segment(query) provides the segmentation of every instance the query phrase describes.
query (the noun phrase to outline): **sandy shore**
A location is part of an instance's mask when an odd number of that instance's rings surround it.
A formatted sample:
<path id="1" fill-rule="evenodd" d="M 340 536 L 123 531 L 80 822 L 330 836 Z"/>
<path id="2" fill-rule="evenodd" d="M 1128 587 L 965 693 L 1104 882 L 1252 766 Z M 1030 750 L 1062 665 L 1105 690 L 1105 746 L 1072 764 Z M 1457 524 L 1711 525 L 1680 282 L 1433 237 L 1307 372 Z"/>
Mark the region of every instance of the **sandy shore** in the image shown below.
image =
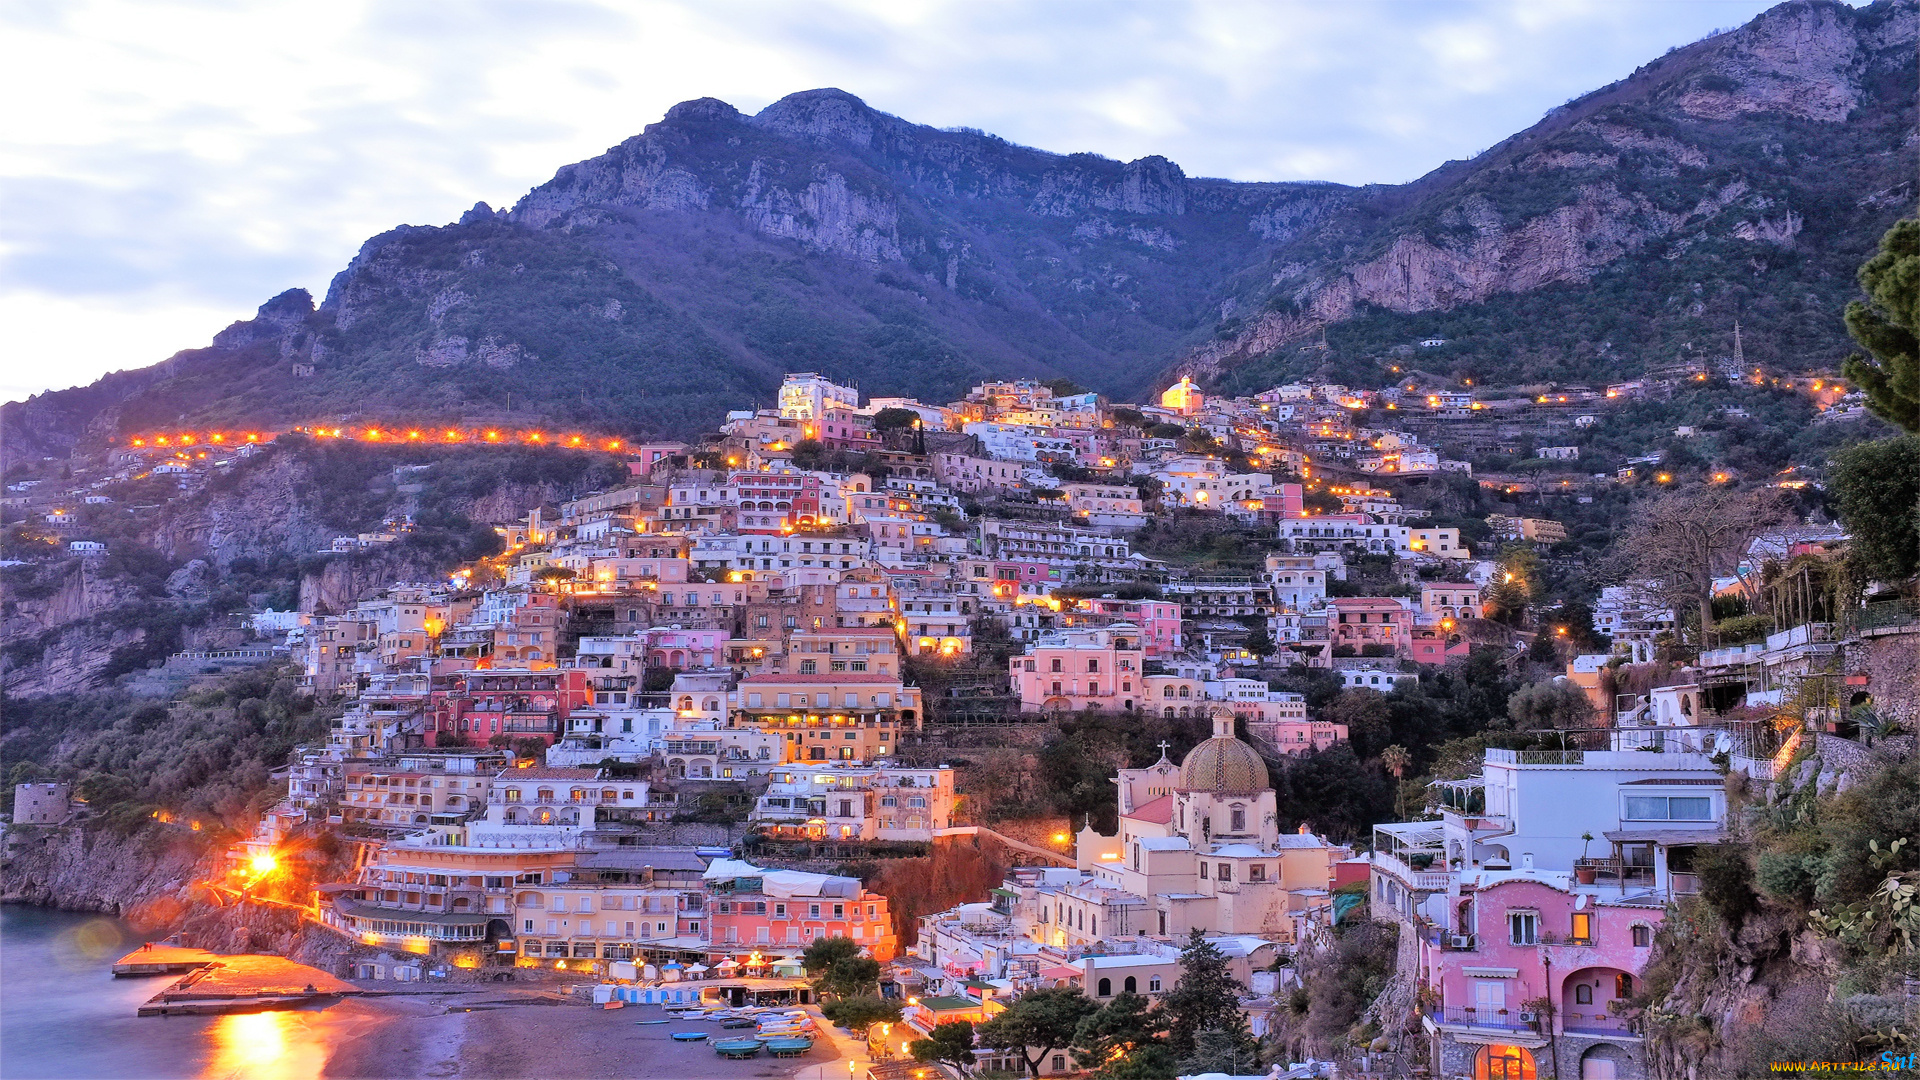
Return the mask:
<path id="1" fill-rule="evenodd" d="M 717 1022 L 692 1022 L 640 1025 L 636 1021 L 665 1018 L 659 1006 L 631 1006 L 615 1010 L 542 1003 L 529 994 L 496 988 L 457 994 L 401 995 L 346 1000 L 328 1012 L 338 1012 L 342 1038 L 327 1061 L 323 1075 L 340 1080 L 413 1080 L 418 1077 L 469 1080 L 728 1080 L 735 1078 L 786 1078 L 839 1056 L 834 1039 L 822 1038 L 803 1059 L 774 1059 L 763 1054 L 749 1061 L 721 1060 L 707 1043 L 676 1043 L 669 1038 L 673 1031 L 702 1030 L 721 1035 Z"/>

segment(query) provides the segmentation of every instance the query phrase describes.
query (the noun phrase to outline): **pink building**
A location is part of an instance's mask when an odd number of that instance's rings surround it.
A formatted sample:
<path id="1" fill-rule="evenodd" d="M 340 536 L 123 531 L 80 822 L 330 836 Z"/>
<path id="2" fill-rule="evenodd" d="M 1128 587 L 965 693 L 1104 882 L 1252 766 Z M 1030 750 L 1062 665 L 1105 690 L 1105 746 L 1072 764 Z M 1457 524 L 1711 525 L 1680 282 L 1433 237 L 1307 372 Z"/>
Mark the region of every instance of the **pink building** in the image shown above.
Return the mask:
<path id="1" fill-rule="evenodd" d="M 1408 657 L 1415 614 L 1408 602 L 1396 597 L 1340 597 L 1328 602 L 1328 626 L 1334 648 L 1345 645 L 1353 648 L 1356 654 L 1363 654 L 1366 645 L 1384 645 L 1391 649 L 1391 656 Z"/>
<path id="2" fill-rule="evenodd" d="M 1408 653 L 1411 658 L 1422 664 L 1442 665 L 1452 660 L 1469 654 L 1471 646 L 1451 623 L 1452 619 L 1414 624 L 1408 637 Z"/>
<path id="3" fill-rule="evenodd" d="M 1142 672 L 1143 653 L 1139 628 L 1125 622 L 1103 628 L 1049 631 L 1023 655 L 1010 659 L 1010 674 L 1024 712 L 1093 709 L 1131 711 L 1146 698 Z"/>
<path id="4" fill-rule="evenodd" d="M 1608 890 L 1574 886 L 1570 873 L 1524 869 L 1463 874 L 1456 930 L 1429 928 L 1418 939 L 1420 987 L 1438 1074 L 1489 1080 L 1530 1080 L 1552 1076 L 1607 1080 L 1634 1080 L 1650 1075 L 1637 1016 L 1629 1004 L 1665 909 L 1658 900 L 1644 895 L 1607 899 Z"/>
<path id="5" fill-rule="evenodd" d="M 710 955 L 717 962 L 730 960 L 744 967 L 767 966 L 774 958 L 796 958 L 814 941 L 823 937 L 846 937 L 863 947 L 871 958 L 885 963 L 899 952 L 887 896 L 866 890 L 857 878 L 787 870 L 762 869 L 738 860 L 720 859 L 709 866 L 704 876 L 709 896 Z"/>
<path id="6" fill-rule="evenodd" d="M 1086 601 L 1090 625 L 1111 625 L 1116 622 L 1127 622 L 1139 628 L 1143 651 L 1150 657 L 1176 654 L 1184 649 L 1181 631 L 1182 609 L 1178 603 L 1148 600 L 1123 600 L 1095 598 Z"/>

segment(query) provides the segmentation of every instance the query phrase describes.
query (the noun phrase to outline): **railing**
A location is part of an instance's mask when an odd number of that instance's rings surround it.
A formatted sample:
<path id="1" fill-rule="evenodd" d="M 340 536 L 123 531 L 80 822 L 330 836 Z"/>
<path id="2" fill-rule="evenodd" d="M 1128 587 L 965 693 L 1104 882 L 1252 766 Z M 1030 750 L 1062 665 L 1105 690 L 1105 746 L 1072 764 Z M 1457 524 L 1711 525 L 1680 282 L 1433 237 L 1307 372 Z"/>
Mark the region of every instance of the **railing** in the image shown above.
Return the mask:
<path id="1" fill-rule="evenodd" d="M 1574 861 L 1575 872 L 1584 869 L 1593 870 L 1597 878 L 1609 878 L 1620 885 L 1633 884 L 1651 885 L 1655 878 L 1655 868 L 1649 865 L 1629 864 L 1620 858 L 1604 857 L 1600 858 L 1581 858 Z"/>
<path id="2" fill-rule="evenodd" d="M 1638 1035 L 1640 1031 L 1626 1018 L 1603 1013 L 1590 1014 L 1568 1013 L 1563 1016 L 1562 1031 L 1569 1034 L 1604 1036 Z"/>
<path id="3" fill-rule="evenodd" d="M 1856 632 L 1866 630 L 1903 627 L 1920 621 L 1920 601 L 1898 600 L 1887 602 L 1873 603 L 1846 613 L 1843 625 L 1847 630 Z"/>
<path id="4" fill-rule="evenodd" d="M 1444 928 L 1432 927 L 1428 930 L 1430 943 L 1443 951 L 1454 952 L 1469 952 L 1476 951 L 1477 941 L 1475 935 L 1453 933 Z"/>
<path id="5" fill-rule="evenodd" d="M 1536 1021 L 1523 1021 L 1519 1010 L 1504 1009 L 1490 1010 L 1478 1010 L 1474 1007 L 1436 1007 L 1428 1008 L 1427 1015 L 1436 1023 L 1509 1031 L 1536 1031 L 1540 1029 Z"/>

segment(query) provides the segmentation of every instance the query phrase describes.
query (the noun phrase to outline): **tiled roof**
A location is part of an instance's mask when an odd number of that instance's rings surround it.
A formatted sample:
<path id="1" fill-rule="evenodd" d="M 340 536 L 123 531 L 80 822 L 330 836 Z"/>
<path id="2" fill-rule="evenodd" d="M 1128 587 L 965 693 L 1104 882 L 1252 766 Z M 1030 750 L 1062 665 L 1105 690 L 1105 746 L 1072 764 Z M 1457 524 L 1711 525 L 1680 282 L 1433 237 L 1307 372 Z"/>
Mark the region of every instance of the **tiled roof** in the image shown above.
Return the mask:
<path id="1" fill-rule="evenodd" d="M 1162 824 L 1170 823 L 1173 816 L 1173 801 L 1171 795 L 1165 795 L 1142 804 L 1123 816 L 1130 819 Z"/>

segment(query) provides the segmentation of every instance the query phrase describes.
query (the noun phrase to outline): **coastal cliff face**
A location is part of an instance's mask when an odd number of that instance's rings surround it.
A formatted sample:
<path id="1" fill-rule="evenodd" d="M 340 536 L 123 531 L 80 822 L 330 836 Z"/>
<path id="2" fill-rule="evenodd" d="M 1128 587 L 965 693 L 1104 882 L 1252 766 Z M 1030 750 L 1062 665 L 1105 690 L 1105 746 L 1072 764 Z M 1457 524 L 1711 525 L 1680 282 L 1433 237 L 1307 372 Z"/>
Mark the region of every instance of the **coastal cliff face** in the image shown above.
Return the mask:
<path id="1" fill-rule="evenodd" d="M 1127 162 L 1020 147 L 979 131 L 918 126 L 832 88 L 795 93 L 750 116 L 710 97 L 687 102 L 603 155 L 564 167 L 506 211 L 478 205 L 445 228 L 402 227 L 370 239 L 316 305 L 304 290 L 285 292 L 202 348 L 150 368 L 0 409 L 7 453 L 54 453 L 156 423 L 313 423 L 326 418 L 575 425 L 617 434 L 694 434 L 744 402 L 768 403 L 782 371 L 818 369 L 886 391 L 940 399 L 988 376 L 1063 376 L 1120 398 L 1154 390 L 1182 371 L 1237 389 L 1319 368 L 1353 382 L 1379 379 L 1390 349 L 1433 335 L 1452 338 L 1445 364 L 1493 380 L 1625 378 L 1690 349 L 1715 350 L 1738 317 L 1756 362 L 1831 363 L 1849 348 L 1836 313 L 1853 294 L 1853 270 L 1888 223 L 1911 206 L 1920 2 L 1884 0 L 1857 9 L 1831 0 L 1790 0 L 1740 27 L 1673 51 L 1622 80 L 1567 103 L 1493 148 L 1404 185 L 1244 183 L 1194 178 L 1161 156 Z"/>
<path id="2" fill-rule="evenodd" d="M 493 550 L 493 524 L 516 521 L 536 506 L 554 504 L 627 477 L 619 462 L 571 451 L 343 446 L 291 437 L 186 495 L 170 500 L 149 516 L 137 516 L 118 503 L 82 507 L 81 536 L 107 543 L 105 555 L 48 559 L 5 568 L 0 606 L 0 677 L 9 695 L 34 696 L 94 690 L 185 647 L 237 645 L 246 637 L 230 613 L 270 607 L 334 614 L 396 581 L 435 581 L 454 565 Z M 324 554 L 337 536 L 401 528 L 399 541 L 348 554 Z"/>
<path id="3" fill-rule="evenodd" d="M 70 911 L 97 912 L 125 919 L 139 932 L 156 938 L 179 932 L 195 947 L 226 953 L 272 953 L 333 972 L 344 972 L 343 960 L 355 952 L 355 943 L 303 921 L 298 910 L 274 905 L 226 903 L 197 883 L 218 878 L 224 871 L 224 847 L 197 834 L 153 826 L 129 835 L 71 825 L 59 827 L 15 827 L 8 830 L 8 855 L 0 864 L 0 902 L 28 904 Z M 323 862 L 312 869 L 322 875 L 343 873 L 344 867 Z"/>

